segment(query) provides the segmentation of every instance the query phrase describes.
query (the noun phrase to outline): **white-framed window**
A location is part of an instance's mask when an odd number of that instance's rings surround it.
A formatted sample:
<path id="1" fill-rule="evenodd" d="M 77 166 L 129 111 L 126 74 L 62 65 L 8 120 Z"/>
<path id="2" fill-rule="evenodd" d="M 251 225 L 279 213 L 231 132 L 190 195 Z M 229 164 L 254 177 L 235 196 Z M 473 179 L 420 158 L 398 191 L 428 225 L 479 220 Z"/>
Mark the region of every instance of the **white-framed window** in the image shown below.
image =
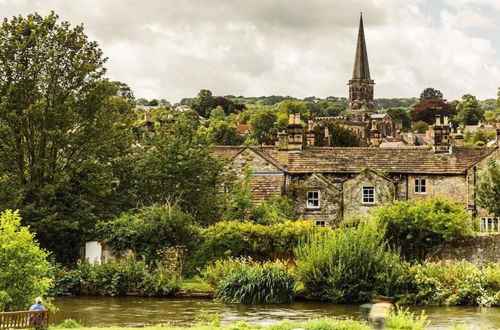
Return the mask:
<path id="1" fill-rule="evenodd" d="M 317 190 L 307 191 L 307 208 L 310 209 L 319 209 L 320 207 L 320 191 Z"/>
<path id="2" fill-rule="evenodd" d="M 481 217 L 480 220 L 480 231 L 483 232 L 499 232 L 500 230 L 500 218 L 498 217 Z"/>
<path id="3" fill-rule="evenodd" d="M 418 194 L 426 194 L 426 179 L 419 178 L 415 178 L 414 183 L 414 192 Z"/>
<path id="4" fill-rule="evenodd" d="M 362 189 L 362 194 L 363 192 L 362 198 L 362 202 L 365 204 L 374 204 L 375 202 L 374 196 L 375 198 L 374 187 L 372 186 L 364 186 Z"/>
<path id="5" fill-rule="evenodd" d="M 325 220 L 316 220 L 315 223 L 316 226 L 325 227 L 326 225 L 326 224 Z"/>

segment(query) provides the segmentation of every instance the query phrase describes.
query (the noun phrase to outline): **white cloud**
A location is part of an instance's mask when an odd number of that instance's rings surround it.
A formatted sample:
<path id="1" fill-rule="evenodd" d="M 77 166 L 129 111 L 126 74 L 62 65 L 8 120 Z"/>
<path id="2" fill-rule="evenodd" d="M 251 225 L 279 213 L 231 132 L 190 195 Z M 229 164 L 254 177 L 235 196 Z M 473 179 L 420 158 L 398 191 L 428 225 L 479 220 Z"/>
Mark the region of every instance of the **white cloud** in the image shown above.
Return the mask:
<path id="1" fill-rule="evenodd" d="M 216 1 L 188 0 L 179 1 L 169 0 L 89 0 L 84 1 L 38 0 L 34 1 L 0 1 L 3 15 L 25 14 L 35 10 L 43 14 L 53 9 L 64 19 L 74 24 L 84 23 L 88 34 L 99 42 L 109 60 L 107 64 L 109 77 L 128 83 L 139 97 L 162 97 L 174 102 L 183 97 L 195 96 L 200 88 L 207 88 L 219 95 L 229 94 L 250 96 L 277 94 L 299 96 L 347 96 L 347 82 L 351 76 L 357 31 L 359 12 L 363 10 L 372 77 L 377 84 L 375 92 L 377 97 L 403 97 L 418 96 L 423 88 L 431 86 L 442 90 L 448 99 L 457 98 L 466 93 L 472 93 L 481 98 L 494 97 L 500 82 L 499 53 L 487 35 L 469 35 L 467 28 L 499 29 L 499 23 L 491 18 L 487 10 L 500 10 L 500 1 L 494 0 L 461 0 L 444 0 L 440 14 L 441 24 L 433 22 L 431 13 L 425 11 L 426 0 L 357 0 L 353 1 L 335 0 L 224 0 Z"/>

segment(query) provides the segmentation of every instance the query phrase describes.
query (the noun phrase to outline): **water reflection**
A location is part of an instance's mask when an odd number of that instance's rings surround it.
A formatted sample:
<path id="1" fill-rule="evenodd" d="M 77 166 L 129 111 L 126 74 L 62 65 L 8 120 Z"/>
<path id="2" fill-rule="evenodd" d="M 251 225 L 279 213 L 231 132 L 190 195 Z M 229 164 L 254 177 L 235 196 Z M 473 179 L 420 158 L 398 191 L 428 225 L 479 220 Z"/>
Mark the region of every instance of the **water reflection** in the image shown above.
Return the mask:
<path id="1" fill-rule="evenodd" d="M 130 297 L 58 297 L 54 303 L 60 310 L 51 320 L 57 325 L 65 319 L 70 318 L 80 321 L 87 326 L 141 326 L 162 324 L 179 325 L 193 324 L 202 309 L 211 314 L 219 313 L 223 324 L 233 323 L 243 321 L 258 325 L 267 325 L 288 319 L 289 320 L 303 321 L 311 318 L 324 317 L 357 318 L 359 314 L 359 307 L 354 305 L 338 305 L 320 302 L 298 302 L 282 305 L 255 305 L 223 304 L 206 299 L 177 299 Z M 470 329 L 481 329 L 488 326 L 494 329 L 500 329 L 500 308 L 454 307 L 425 307 L 426 313 L 434 329 L 447 327 L 457 324 L 465 325 Z M 412 307 L 411 310 L 419 314 L 423 308 Z"/>

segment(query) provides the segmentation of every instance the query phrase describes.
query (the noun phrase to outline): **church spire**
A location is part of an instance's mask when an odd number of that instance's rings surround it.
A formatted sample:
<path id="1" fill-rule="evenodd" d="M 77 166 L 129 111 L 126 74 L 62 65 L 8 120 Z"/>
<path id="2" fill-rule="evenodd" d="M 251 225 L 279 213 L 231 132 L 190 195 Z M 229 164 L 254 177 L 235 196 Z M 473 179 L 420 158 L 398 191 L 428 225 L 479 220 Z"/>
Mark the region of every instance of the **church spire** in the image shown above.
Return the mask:
<path id="1" fill-rule="evenodd" d="M 360 17 L 359 27 L 356 51 L 354 66 L 352 79 L 354 80 L 361 79 L 365 79 L 370 80 L 370 74 L 368 60 L 367 50 L 366 46 L 364 33 L 362 13 L 361 12 Z"/>

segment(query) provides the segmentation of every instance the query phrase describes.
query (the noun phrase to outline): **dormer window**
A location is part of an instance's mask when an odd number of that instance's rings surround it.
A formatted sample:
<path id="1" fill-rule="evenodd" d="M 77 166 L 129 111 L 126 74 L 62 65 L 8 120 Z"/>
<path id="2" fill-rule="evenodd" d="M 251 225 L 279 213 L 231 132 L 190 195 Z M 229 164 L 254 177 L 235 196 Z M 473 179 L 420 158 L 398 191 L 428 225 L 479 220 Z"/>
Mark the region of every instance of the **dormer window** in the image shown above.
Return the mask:
<path id="1" fill-rule="evenodd" d="M 320 193 L 318 190 L 314 190 L 312 191 L 308 191 L 307 194 L 307 208 L 310 209 L 319 209 L 320 207 Z"/>

